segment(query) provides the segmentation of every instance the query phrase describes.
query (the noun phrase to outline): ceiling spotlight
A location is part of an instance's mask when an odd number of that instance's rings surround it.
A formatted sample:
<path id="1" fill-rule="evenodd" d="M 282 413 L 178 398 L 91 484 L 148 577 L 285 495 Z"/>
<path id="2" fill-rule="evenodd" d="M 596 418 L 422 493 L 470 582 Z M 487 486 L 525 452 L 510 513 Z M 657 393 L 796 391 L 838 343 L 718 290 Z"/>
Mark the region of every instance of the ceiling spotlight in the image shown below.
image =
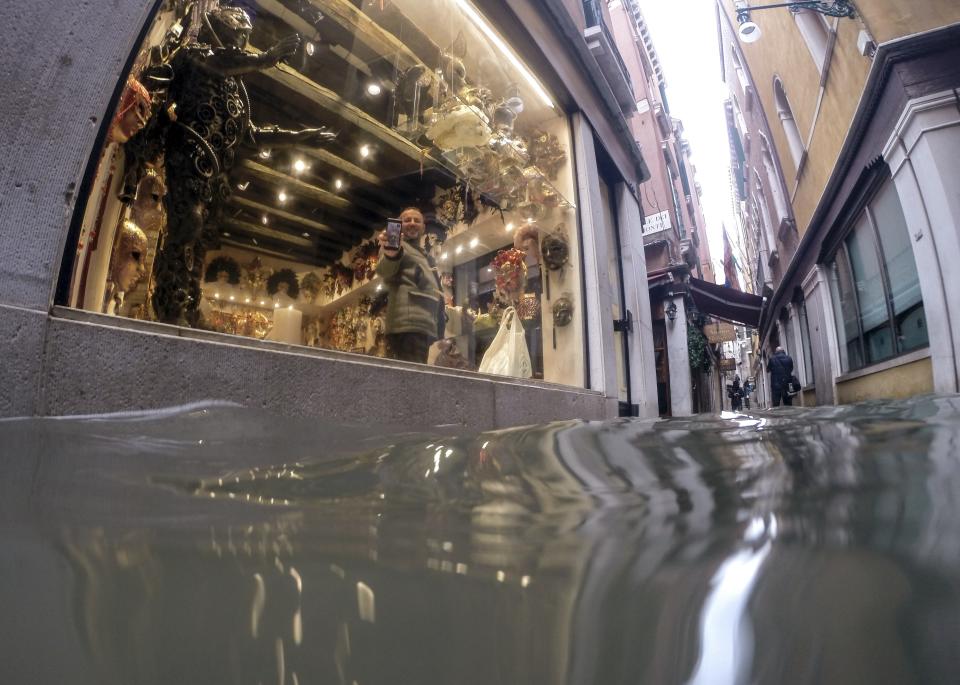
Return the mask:
<path id="1" fill-rule="evenodd" d="M 237 188 L 242 191 L 245 191 L 248 187 L 250 183 L 250 181 L 246 181 L 241 183 L 237 183 Z"/>
<path id="2" fill-rule="evenodd" d="M 377 96 L 381 94 L 382 90 L 381 86 L 377 83 L 371 82 L 366 87 L 366 91 L 369 95 L 373 96 Z"/>
<path id="3" fill-rule="evenodd" d="M 307 55 L 312 57 L 315 53 L 316 49 L 315 43 L 308 41 L 305 44 L 305 51 Z"/>
<path id="4" fill-rule="evenodd" d="M 246 302 L 244 303 L 249 303 L 251 302 L 251 298 L 250 297 L 246 297 L 244 301 Z"/>
<path id="5" fill-rule="evenodd" d="M 271 155 L 271 150 L 268 148 L 264 148 L 259 151 L 259 157 L 263 159 L 269 159 Z"/>
<path id="6" fill-rule="evenodd" d="M 224 231 L 223 233 L 222 231 L 222 236 L 225 237 L 229 237 L 232 235 L 228 232 Z"/>
<path id="7" fill-rule="evenodd" d="M 371 151 L 369 145 L 364 144 L 360 149 L 360 154 L 362 158 L 366 158 L 370 155 Z"/>
<path id="8" fill-rule="evenodd" d="M 462 244 L 455 249 L 455 253 L 458 254 L 462 253 L 464 248 L 463 248 Z"/>
<path id="9" fill-rule="evenodd" d="M 445 253 L 442 253 L 440 258 L 442 262 L 447 260 L 449 256 L 448 253 L 444 252 Z"/>
<path id="10" fill-rule="evenodd" d="M 342 189 L 343 185 L 343 181 L 339 178 L 334 181 L 334 185 L 337 190 L 338 190 Z"/>
<path id="11" fill-rule="evenodd" d="M 307 168 L 306 163 L 301 159 L 296 159 L 293 164 L 293 168 L 296 173 L 300 173 L 304 172 Z"/>
<path id="12" fill-rule="evenodd" d="M 268 215 L 264 214 L 263 214 L 261 218 L 261 222 L 263 225 L 267 225 L 269 223 L 269 219 Z M 283 198 L 281 198 L 281 201 L 283 201 Z"/>
<path id="13" fill-rule="evenodd" d="M 310 233 L 308 232 L 303 232 L 302 235 L 304 238 L 308 238 L 310 237 Z"/>
<path id="14" fill-rule="evenodd" d="M 282 203 L 286 202 L 288 198 L 287 193 L 286 195 L 285 191 L 281 190 L 278 194 L 278 200 Z"/>
<path id="15" fill-rule="evenodd" d="M 508 223 L 507 223 L 505 228 L 507 232 L 511 232 L 515 227 L 514 223 L 510 222 Z"/>
<path id="16" fill-rule="evenodd" d="M 471 248 L 475 248 L 479 244 L 479 240 L 478 237 L 475 237 L 470 241 L 469 246 Z"/>

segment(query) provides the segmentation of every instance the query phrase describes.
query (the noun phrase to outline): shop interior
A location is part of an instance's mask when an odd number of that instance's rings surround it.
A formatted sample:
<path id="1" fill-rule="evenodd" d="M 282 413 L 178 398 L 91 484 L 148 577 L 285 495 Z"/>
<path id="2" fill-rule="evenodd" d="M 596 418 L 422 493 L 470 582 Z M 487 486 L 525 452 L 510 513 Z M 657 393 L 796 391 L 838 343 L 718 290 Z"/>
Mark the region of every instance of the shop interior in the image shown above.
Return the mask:
<path id="1" fill-rule="evenodd" d="M 428 364 L 477 371 L 501 328 L 504 312 L 513 307 L 522 326 L 531 364 L 530 377 L 570 385 L 584 384 L 584 350 L 579 245 L 568 117 L 486 18 L 466 0 L 397 0 L 354 3 L 347 0 L 269 0 L 222 2 L 164 2 L 136 58 L 98 165 L 84 215 L 71 286 L 72 306 L 113 315 L 172 323 L 243 336 L 375 356 L 385 356 L 383 321 L 377 306 L 384 288 L 374 270 L 380 255 L 376 235 L 407 206 L 421 209 L 426 223 L 425 247 L 437 266 L 445 298 L 445 337 L 431 348 Z M 243 8 L 252 28 L 243 52 L 249 56 L 263 55 L 296 33 L 296 46 L 275 66 L 243 73 L 237 93 L 216 90 L 226 82 L 182 59 L 216 28 L 206 17 L 219 6 Z M 203 216 L 202 236 L 185 251 L 174 251 L 175 212 L 186 212 Z M 226 180 L 227 187 L 207 185 L 183 201 L 208 159 Z M 229 130 L 217 114 L 225 105 L 242 102 L 236 117 L 237 142 L 216 137 Z M 168 133 L 144 144 L 156 118 L 164 116 Z M 179 269 L 180 291 L 166 287 L 172 263 L 190 265 Z M 183 147 L 192 150 L 194 166 L 177 166 Z M 188 304 L 165 302 L 182 290 Z M 290 145 L 283 135 L 307 131 Z M 177 93 L 189 77 L 192 92 Z M 163 312 L 180 311 L 178 320 Z"/>

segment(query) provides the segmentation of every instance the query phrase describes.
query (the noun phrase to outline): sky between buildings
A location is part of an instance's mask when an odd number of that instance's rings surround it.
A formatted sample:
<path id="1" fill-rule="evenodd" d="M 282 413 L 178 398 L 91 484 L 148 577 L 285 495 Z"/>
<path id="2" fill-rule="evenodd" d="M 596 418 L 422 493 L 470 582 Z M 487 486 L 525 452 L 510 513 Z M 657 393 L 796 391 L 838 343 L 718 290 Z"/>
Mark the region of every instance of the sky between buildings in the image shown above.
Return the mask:
<path id="1" fill-rule="evenodd" d="M 717 43 L 716 6 L 712 0 L 638 0 L 660 60 L 667 86 L 667 96 L 672 116 L 682 119 L 696 170 L 696 179 L 703 188 L 702 201 L 711 253 L 718 280 L 722 282 L 722 226 L 726 225 L 732 241 L 738 240 L 731 204 L 729 173 L 730 155 L 723 102 L 729 97 L 728 89 L 721 79 L 720 56 Z"/>

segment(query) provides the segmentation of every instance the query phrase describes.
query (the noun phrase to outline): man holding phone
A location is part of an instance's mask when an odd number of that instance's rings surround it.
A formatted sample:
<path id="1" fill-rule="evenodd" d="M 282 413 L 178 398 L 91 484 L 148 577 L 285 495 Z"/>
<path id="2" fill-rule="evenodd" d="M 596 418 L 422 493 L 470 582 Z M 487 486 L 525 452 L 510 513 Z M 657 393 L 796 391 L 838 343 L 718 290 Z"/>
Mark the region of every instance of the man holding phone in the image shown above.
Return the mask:
<path id="1" fill-rule="evenodd" d="M 385 318 L 385 328 L 388 357 L 401 360 L 426 363 L 430 345 L 444 334 L 442 330 L 444 300 L 438 271 L 434 261 L 420 245 L 425 226 L 422 211 L 409 206 L 401 212 L 399 219 L 388 220 L 388 229 L 377 234 L 382 254 L 376 269 L 387 291 L 387 304 Z M 400 239 L 396 240 L 396 226 L 390 224 L 399 221 Z"/>

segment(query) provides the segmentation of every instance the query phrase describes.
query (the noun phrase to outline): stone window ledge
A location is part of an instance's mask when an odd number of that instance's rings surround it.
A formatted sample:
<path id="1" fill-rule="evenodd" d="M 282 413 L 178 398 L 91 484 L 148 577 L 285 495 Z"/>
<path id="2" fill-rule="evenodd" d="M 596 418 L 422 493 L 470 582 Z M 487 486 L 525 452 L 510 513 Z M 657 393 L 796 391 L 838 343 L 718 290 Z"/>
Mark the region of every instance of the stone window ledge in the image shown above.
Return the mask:
<path id="1" fill-rule="evenodd" d="M 218 332 L 192 329 L 174 325 L 119 317 L 60 306 L 54 306 L 51 311 L 51 317 L 113 328 L 237 346 L 331 360 L 351 364 L 362 364 L 372 367 L 371 372 L 383 367 L 408 370 L 424 374 L 431 374 L 488 381 L 492 383 L 540 388 L 602 397 L 599 391 L 534 379 L 524 379 L 480 373 L 375 357 L 353 353 L 258 339 Z"/>
<path id="2" fill-rule="evenodd" d="M 915 350 L 881 362 L 837 376 L 836 383 L 841 383 L 870 375 L 925 359 L 931 357 L 930 348 L 926 347 L 921 349 Z"/>

